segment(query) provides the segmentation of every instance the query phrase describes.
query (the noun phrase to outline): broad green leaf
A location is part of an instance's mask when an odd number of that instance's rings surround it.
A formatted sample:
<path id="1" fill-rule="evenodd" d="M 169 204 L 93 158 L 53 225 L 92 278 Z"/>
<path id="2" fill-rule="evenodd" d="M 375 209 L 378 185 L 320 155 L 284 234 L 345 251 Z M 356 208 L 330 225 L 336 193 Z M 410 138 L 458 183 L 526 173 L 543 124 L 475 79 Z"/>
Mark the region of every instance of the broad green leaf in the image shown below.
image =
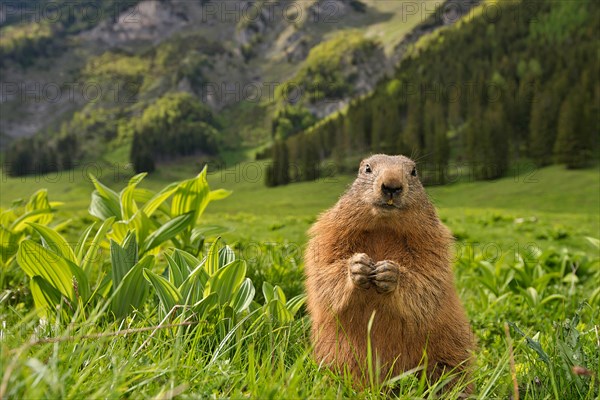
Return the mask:
<path id="1" fill-rule="evenodd" d="M 231 303 L 232 308 L 238 313 L 243 311 L 249 307 L 255 295 L 255 289 L 253 284 L 250 278 L 246 278 L 237 291 L 235 296 Z"/>
<path id="2" fill-rule="evenodd" d="M 217 238 L 212 244 L 209 249 L 204 263 L 206 271 L 210 276 L 214 275 L 219 268 L 219 253 L 218 249 L 220 238 Z"/>
<path id="3" fill-rule="evenodd" d="M 113 286 L 119 286 L 123 278 L 138 261 L 138 256 L 137 245 L 134 234 L 130 232 L 125 239 L 122 247 L 111 239 L 110 245 L 112 272 Z"/>
<path id="4" fill-rule="evenodd" d="M 143 305 L 148 292 L 148 284 L 144 276 L 144 270 L 152 268 L 154 261 L 154 256 L 147 255 L 129 270 L 116 288 L 113 285 L 113 296 L 111 304 L 111 309 L 117 318 L 123 318 L 129 314 L 133 309 L 140 309 Z"/>
<path id="5" fill-rule="evenodd" d="M 177 216 L 194 211 L 194 223 L 196 223 L 199 217 L 203 212 L 209 201 L 209 189 L 206 177 L 207 170 L 206 166 L 198 175 L 196 178 L 184 181 L 183 181 L 178 185 L 171 202 L 171 216 Z"/>
<path id="6" fill-rule="evenodd" d="M 192 306 L 192 310 L 196 313 L 199 320 L 202 320 L 206 315 L 209 312 L 218 305 L 218 296 L 216 293 L 212 293 L 196 303 Z"/>
<path id="7" fill-rule="evenodd" d="M 98 295 L 103 298 L 108 298 L 113 288 L 113 281 L 111 277 L 107 274 L 103 276 L 103 277 L 96 289 L 94 293 L 94 295 Z"/>
<path id="8" fill-rule="evenodd" d="M 132 186 L 136 186 L 147 176 L 147 172 L 144 172 L 137 174 L 131 178 L 130 179 L 128 182 L 128 187 Z"/>
<path id="9" fill-rule="evenodd" d="M 9 231 L 5 229 L 0 225 L 0 253 L 1 259 L 3 263 L 7 263 L 18 250 L 18 240 L 20 235 L 15 235 Z"/>
<path id="10" fill-rule="evenodd" d="M 69 299 L 74 300 L 75 296 L 73 284 L 73 274 L 67 260 L 59 255 L 28 239 L 21 242 L 17 256 L 17 260 L 20 266 L 29 277 L 40 276 L 59 291 L 63 295 Z"/>
<path id="11" fill-rule="evenodd" d="M 22 231 L 27 228 L 27 224 L 35 222 L 45 222 L 46 216 L 53 211 L 50 209 L 36 209 L 26 213 L 22 215 L 18 218 L 10 225 L 9 229 L 13 232 L 17 233 Z"/>
<path id="12" fill-rule="evenodd" d="M 26 211 L 41 210 L 45 210 L 51 208 L 50 202 L 49 202 L 47 193 L 47 189 L 41 189 L 32 194 L 26 206 Z"/>
<path id="13" fill-rule="evenodd" d="M 157 193 L 149 200 L 145 203 L 142 209 L 146 214 L 146 215 L 150 216 L 176 191 L 179 184 L 178 181 L 167 186 Z"/>
<path id="14" fill-rule="evenodd" d="M 209 236 L 213 236 L 220 235 L 229 231 L 229 229 L 225 227 L 217 225 L 203 225 L 198 227 L 197 227 L 192 230 L 191 241 L 195 242 L 202 238 Z"/>
<path id="15" fill-rule="evenodd" d="M 48 316 L 52 315 L 52 311 L 56 310 L 56 307 L 61 304 L 62 297 L 60 292 L 45 280 L 39 276 L 33 276 L 30 282 L 31 293 L 36 307 L 41 316 Z"/>
<path id="16" fill-rule="evenodd" d="M 120 207 L 120 203 L 118 194 L 106 186 L 101 183 L 96 177 L 90 174 L 90 178 L 96 190 L 97 195 L 105 200 L 104 207 L 109 209 L 111 214 L 107 217 L 114 216 L 119 219 L 122 219 Z"/>
<path id="17" fill-rule="evenodd" d="M 67 219 L 54 225 L 52 229 L 57 232 L 59 233 L 62 231 L 66 230 L 72 222 L 72 219 Z"/>
<path id="18" fill-rule="evenodd" d="M 130 221 L 131 228 L 136 234 L 137 239 L 139 243 L 143 243 L 147 238 L 150 234 L 153 229 L 155 229 L 156 223 L 151 220 L 145 213 L 141 208 L 134 216 Z"/>
<path id="19" fill-rule="evenodd" d="M 137 204 L 143 205 L 152 199 L 156 194 L 155 192 L 149 189 L 136 187 L 133 191 L 133 198 Z M 167 213 L 168 215 L 168 211 L 167 209 Z"/>
<path id="20" fill-rule="evenodd" d="M 96 191 L 93 191 L 91 197 L 90 205 L 88 211 L 91 215 L 96 217 L 101 220 L 105 220 L 112 217 L 120 219 L 120 210 L 117 212 L 113 206 L 112 206 L 110 201 L 103 197 Z"/>
<path id="21" fill-rule="evenodd" d="M 206 286 L 209 279 L 209 276 L 205 269 L 203 264 L 199 264 L 189 275 L 184 281 L 179 288 L 182 297 L 186 304 L 192 304 L 200 300 L 203 296 L 204 290 Z"/>
<path id="22" fill-rule="evenodd" d="M 262 289 L 263 295 L 265 299 L 265 303 L 270 303 L 274 298 L 274 289 L 272 285 L 268 282 L 264 280 L 262 287 Z"/>
<path id="23" fill-rule="evenodd" d="M 87 227 L 82 234 L 76 246 L 75 251 L 76 257 L 81 263 L 84 253 L 86 244 L 90 234 L 93 228 L 94 228 L 96 224 L 94 221 L 94 223 Z"/>
<path id="24" fill-rule="evenodd" d="M 43 225 L 47 224 L 52 220 L 53 216 L 51 212 L 53 208 L 52 204 L 48 201 L 47 189 L 40 189 L 33 194 L 30 198 L 25 208 L 27 212 L 36 211 L 36 210 L 43 211 L 38 214 L 36 214 L 36 218 L 34 220 L 28 219 L 28 222 L 37 222 Z"/>
<path id="25" fill-rule="evenodd" d="M 176 287 L 180 287 L 180 286 L 188 275 L 187 266 L 178 264 L 169 254 L 164 254 L 165 258 L 167 259 L 169 275 L 169 281 Z M 181 269 L 185 270 L 185 278 L 184 275 L 184 271 Z"/>
<path id="26" fill-rule="evenodd" d="M 110 232 L 109 237 L 118 243 L 122 244 L 128 232 L 134 232 L 138 243 L 142 244 L 153 228 L 153 222 L 147 217 L 142 209 L 139 209 L 134 215 L 133 217 L 128 220 L 118 221 L 113 224 Z"/>
<path id="27" fill-rule="evenodd" d="M 193 222 L 194 214 L 192 213 L 187 213 L 174 218 L 162 226 L 150 235 L 146 240 L 143 247 L 144 251 L 145 252 L 176 236 Z"/>
<path id="28" fill-rule="evenodd" d="M 108 236 L 109 238 L 119 244 L 123 243 L 128 233 L 133 231 L 133 224 L 126 221 L 116 221 L 112 226 Z"/>
<path id="29" fill-rule="evenodd" d="M 214 275 L 210 277 L 205 288 L 204 293 L 205 298 L 209 293 L 218 293 L 220 304 L 225 305 L 231 301 L 236 291 L 242 283 L 246 274 L 246 263 L 240 259 L 231 263 L 219 270 Z"/>
<path id="30" fill-rule="evenodd" d="M 273 287 L 273 290 L 274 298 L 280 301 L 285 305 L 287 301 L 285 294 L 281 288 L 277 285 Z"/>
<path id="31" fill-rule="evenodd" d="M 221 268 L 229 264 L 234 261 L 235 261 L 235 254 L 232 249 L 228 246 L 225 246 L 219 250 L 219 257 L 218 264 L 219 268 Z"/>
<path id="32" fill-rule="evenodd" d="M 60 255 L 64 258 L 76 264 L 78 263 L 76 256 L 71 247 L 65 239 L 53 229 L 39 224 L 33 223 L 29 223 L 30 226 L 38 232 L 44 241 L 48 245 L 44 247 L 46 247 Z"/>
<path id="33" fill-rule="evenodd" d="M 267 314 L 273 317 L 277 321 L 283 324 L 291 322 L 293 318 L 290 312 L 284 305 L 281 301 L 277 300 L 272 300 L 266 304 Z"/>
<path id="34" fill-rule="evenodd" d="M 214 190 L 210 191 L 209 196 L 209 200 L 212 201 L 220 200 L 228 197 L 232 192 L 228 190 L 222 189 L 216 189 L 218 190 Z"/>
<path id="35" fill-rule="evenodd" d="M 0 214 L 0 227 L 4 227 L 8 228 L 11 224 L 14 219 L 16 219 L 16 215 L 14 209 L 9 209 L 7 210 L 3 210 Z"/>
<path id="36" fill-rule="evenodd" d="M 158 296 L 160 301 L 164 308 L 167 313 L 177 305 L 181 304 L 182 300 L 179 291 L 167 280 L 161 276 L 154 273 L 148 269 L 144 269 L 143 273 L 146 279 L 151 283 L 155 290 Z"/>
<path id="37" fill-rule="evenodd" d="M 143 180 L 147 173 L 141 173 L 136 175 L 130 179 L 128 185 L 121 191 L 120 196 L 120 206 L 122 214 L 122 219 L 126 220 L 131 218 L 138 210 L 137 204 L 134 199 L 134 192 L 138 184 Z"/>
<path id="38" fill-rule="evenodd" d="M 172 258 L 178 265 L 183 266 L 188 270 L 184 271 L 183 267 L 181 268 L 185 279 L 194 269 L 196 269 L 200 265 L 200 261 L 195 257 L 187 252 L 179 249 L 175 249 L 172 254 Z"/>
<path id="39" fill-rule="evenodd" d="M 305 303 L 306 301 L 306 296 L 305 294 L 301 294 L 292 298 L 286 303 L 286 307 L 290 312 L 292 316 L 295 316 L 296 314 Z"/>
<path id="40" fill-rule="evenodd" d="M 540 305 L 543 305 L 549 302 L 554 301 L 566 301 L 566 296 L 559 294 L 553 294 L 546 297 L 542 300 L 540 301 Z"/>
<path id="41" fill-rule="evenodd" d="M 96 260 L 96 257 L 102 241 L 106 236 L 107 231 L 111 226 L 114 220 L 114 217 L 110 217 L 102 223 L 90 245 L 87 252 L 82 261 L 82 268 L 84 272 L 89 273 L 91 267 Z"/>
<path id="42" fill-rule="evenodd" d="M 94 175 L 90 174 L 89 173 L 89 177 L 93 184 L 95 188 L 101 196 L 105 198 L 114 201 L 117 205 L 118 203 L 118 199 L 119 197 L 117 193 L 100 182 Z"/>
<path id="43" fill-rule="evenodd" d="M 157 193 L 151 190 L 142 188 L 136 187 L 133 193 L 133 199 L 139 204 L 144 204 L 140 207 L 146 214 L 146 215 L 151 215 L 157 210 L 170 217 L 171 215 L 171 205 L 166 202 L 166 201 L 173 192 L 175 192 L 175 187 L 177 186 L 177 182 L 173 182 L 167 187 L 172 187 L 172 192 L 160 199 L 158 199 L 157 207 L 153 204 L 155 196 L 162 193 L 164 189 Z M 146 211 L 151 211 L 150 214 Z"/>

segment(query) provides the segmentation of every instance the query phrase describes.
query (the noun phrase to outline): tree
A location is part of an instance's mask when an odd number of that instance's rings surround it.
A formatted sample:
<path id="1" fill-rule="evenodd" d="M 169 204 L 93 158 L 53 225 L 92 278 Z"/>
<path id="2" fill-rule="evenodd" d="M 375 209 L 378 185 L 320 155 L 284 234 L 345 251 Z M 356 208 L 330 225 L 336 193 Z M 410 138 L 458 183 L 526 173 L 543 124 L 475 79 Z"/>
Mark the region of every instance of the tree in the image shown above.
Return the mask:
<path id="1" fill-rule="evenodd" d="M 556 97 L 556 93 L 552 93 L 537 87 L 535 93 L 531 109 L 529 154 L 538 166 L 545 166 L 552 163 L 552 154 L 554 143 L 556 139 L 557 123 L 557 118 L 559 109 Z"/>
<path id="2" fill-rule="evenodd" d="M 286 143 L 283 141 L 276 141 L 273 147 L 273 163 L 267 168 L 266 179 L 266 185 L 271 187 L 288 184 L 290 182 L 289 169 L 290 163 L 288 149 Z"/>
<path id="3" fill-rule="evenodd" d="M 408 101 L 407 112 L 407 118 L 405 130 L 403 134 L 405 142 L 410 149 L 412 155 L 418 155 L 422 152 L 424 147 L 422 106 L 420 96 L 416 96 Z"/>
<path id="4" fill-rule="evenodd" d="M 152 173 L 155 169 L 155 164 L 153 156 L 149 145 L 140 139 L 140 134 L 136 133 L 133 138 L 130 155 L 130 159 L 133 165 L 134 169 L 136 173 L 145 172 Z"/>
<path id="5" fill-rule="evenodd" d="M 566 164 L 567 168 L 573 169 L 585 167 L 591 154 L 590 144 L 587 135 L 587 129 L 582 123 L 584 115 L 582 111 L 583 107 L 583 95 L 584 89 L 578 85 L 572 89 L 561 105 L 558 120 L 557 131 L 557 138 L 554 147 L 554 153 L 558 163 Z"/>
<path id="6" fill-rule="evenodd" d="M 162 97 L 145 109 L 143 114 L 134 124 L 134 139 L 132 145 L 130 161 L 134 164 L 135 169 L 150 172 L 155 169 L 155 160 L 168 159 L 179 156 L 192 155 L 198 152 L 209 155 L 214 155 L 218 152 L 216 122 L 210 110 L 189 93 L 169 93 Z"/>
<path id="7" fill-rule="evenodd" d="M 448 162 L 449 154 L 449 145 L 447 137 L 447 124 L 446 117 L 444 113 L 443 105 L 438 101 L 427 100 L 425 104 L 424 117 L 425 158 L 424 158 L 427 163 L 431 165 L 430 169 L 436 174 L 432 181 L 438 185 L 444 183 L 444 173 Z"/>

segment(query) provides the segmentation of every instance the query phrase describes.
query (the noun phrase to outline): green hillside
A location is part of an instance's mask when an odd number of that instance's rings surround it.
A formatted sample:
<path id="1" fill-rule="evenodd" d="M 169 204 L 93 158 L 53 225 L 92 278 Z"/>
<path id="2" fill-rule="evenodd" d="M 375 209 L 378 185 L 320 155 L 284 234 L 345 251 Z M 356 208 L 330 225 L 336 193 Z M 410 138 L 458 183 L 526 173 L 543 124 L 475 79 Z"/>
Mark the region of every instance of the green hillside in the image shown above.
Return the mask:
<path id="1" fill-rule="evenodd" d="M 303 132 L 273 145 L 274 169 L 268 184 L 273 185 L 312 179 L 318 176 L 314 166 L 331 159 L 342 171 L 364 152 L 408 154 L 419 159 L 423 170 L 443 172 L 449 164 L 464 164 L 477 179 L 493 179 L 506 175 L 513 164 L 529 160 L 540 166 L 556 163 L 572 168 L 589 166 L 598 160 L 598 95 L 600 88 L 598 64 L 598 23 L 600 8 L 594 1 L 552 2 L 522 0 L 518 1 L 483 2 L 457 24 L 423 36 L 412 46 L 396 68 L 392 78 L 381 82 L 373 93 L 353 101 L 343 111 L 306 128 Z M 439 173 L 431 179 L 431 183 L 444 183 L 445 176 Z M 290 165 L 297 166 L 290 173 Z"/>
<path id="2" fill-rule="evenodd" d="M 223 159 L 222 153 L 269 145 L 275 132 L 288 99 L 281 94 L 288 86 L 299 87 L 314 100 L 318 94 L 311 86 L 319 84 L 340 103 L 322 110 L 318 104 L 305 111 L 304 116 L 314 115 L 304 121 L 313 121 L 337 110 L 348 100 L 371 90 L 397 56 L 396 47 L 425 16 L 432 14 L 437 2 L 427 1 L 417 10 L 407 14 L 405 1 L 315 0 L 270 4 L 259 0 L 249 11 L 247 1 L 234 0 L 227 2 L 91 2 L 85 6 L 67 2 L 27 2 L 7 4 L 7 19 L 1 26 L 0 54 L 4 55 L 0 70 L 8 85 L 4 86 L 0 111 L 3 117 L 0 123 L 5 170 L 15 176 L 66 170 L 78 163 L 99 161 L 105 154 L 114 162 L 134 162 L 139 171 L 152 169 L 151 165 L 194 154 L 205 159 Z M 199 113 L 170 121 L 155 119 L 156 124 L 186 138 L 187 147 L 164 151 L 141 121 L 146 110 L 161 107 L 168 113 L 186 114 L 181 103 L 163 100 L 183 93 L 190 95 L 188 105 L 193 108 L 208 108 L 212 117 Z M 314 67 L 332 64 L 331 70 L 316 83 Z M 43 12 L 50 7 L 57 7 L 57 19 L 44 18 Z M 214 137 L 208 145 L 204 134 L 192 133 L 200 125 Z M 355 46 L 338 46 L 340 38 L 354 36 Z M 348 81 L 334 89 L 333 78 Z M 97 11 L 92 19 L 86 7 Z"/>
<path id="3" fill-rule="evenodd" d="M 507 244 L 514 243 L 517 232 L 521 243 L 532 241 L 553 244 L 561 230 L 578 233 L 558 238 L 566 244 L 580 246 L 582 236 L 596 236 L 600 229 L 598 206 L 600 202 L 600 174 L 596 168 L 579 171 L 565 170 L 557 166 L 525 171 L 493 182 L 464 182 L 428 188 L 428 193 L 449 225 L 460 232 L 459 238 L 467 240 L 500 241 Z M 303 245 L 306 239 L 305 232 L 319 213 L 334 204 L 354 178 L 354 175 L 341 175 L 322 178 L 315 182 L 305 182 L 283 187 L 267 188 L 263 186 L 263 176 L 268 167 L 266 162 L 239 164 L 232 168 L 209 172 L 208 179 L 211 186 L 234 191 L 230 198 L 210 205 L 206 223 L 224 226 L 230 231 L 224 236 L 231 240 L 283 240 Z M 46 187 L 52 200 L 66 202 L 58 210 L 58 215 L 68 218 L 85 217 L 92 184 L 84 173 L 95 173 L 109 186 L 120 190 L 127 180 L 127 175 L 115 175 L 115 169 L 106 167 L 82 169 L 39 177 L 3 178 L 0 205 L 7 208 L 17 198 L 28 198 L 33 187 Z M 201 166 L 188 162 L 158 171 L 144 181 L 143 186 L 156 190 L 172 182 L 194 175 Z M 486 228 L 488 219 L 494 220 L 496 213 L 501 230 Z M 547 234 L 537 237 L 527 232 L 534 228 L 543 228 Z M 515 229 L 508 235 L 504 229 Z M 521 223 L 514 222 L 520 218 L 525 220 Z"/>

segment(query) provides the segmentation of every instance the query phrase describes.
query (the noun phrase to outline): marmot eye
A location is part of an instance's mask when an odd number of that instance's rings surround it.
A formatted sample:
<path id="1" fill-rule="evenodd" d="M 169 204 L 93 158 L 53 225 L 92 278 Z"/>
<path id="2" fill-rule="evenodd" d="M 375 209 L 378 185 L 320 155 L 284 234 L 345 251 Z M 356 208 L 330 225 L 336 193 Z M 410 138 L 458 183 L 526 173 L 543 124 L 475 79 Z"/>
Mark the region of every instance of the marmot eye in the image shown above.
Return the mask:
<path id="1" fill-rule="evenodd" d="M 372 170 L 370 165 L 368 164 L 366 164 L 365 168 L 365 172 L 368 173 L 372 173 Z"/>
<path id="2" fill-rule="evenodd" d="M 417 175 L 416 167 L 413 167 L 412 172 L 411 170 L 411 175 L 416 177 Z"/>

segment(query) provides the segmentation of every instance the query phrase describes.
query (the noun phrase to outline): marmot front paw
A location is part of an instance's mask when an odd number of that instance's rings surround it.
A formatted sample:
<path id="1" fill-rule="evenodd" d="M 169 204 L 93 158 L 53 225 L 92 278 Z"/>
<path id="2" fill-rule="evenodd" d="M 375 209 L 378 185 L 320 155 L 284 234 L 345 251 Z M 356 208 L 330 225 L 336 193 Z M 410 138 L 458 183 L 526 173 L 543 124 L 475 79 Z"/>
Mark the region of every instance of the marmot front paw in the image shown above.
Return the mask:
<path id="1" fill-rule="evenodd" d="M 348 268 L 349 276 L 352 282 L 357 286 L 363 289 L 369 289 L 371 286 L 371 276 L 374 271 L 374 264 L 371 258 L 367 254 L 363 253 L 355 253 L 349 260 Z"/>
<path id="2" fill-rule="evenodd" d="M 400 268 L 394 261 L 387 260 L 377 262 L 374 266 L 370 276 L 370 280 L 378 293 L 382 294 L 391 292 L 397 287 L 400 272 Z"/>

